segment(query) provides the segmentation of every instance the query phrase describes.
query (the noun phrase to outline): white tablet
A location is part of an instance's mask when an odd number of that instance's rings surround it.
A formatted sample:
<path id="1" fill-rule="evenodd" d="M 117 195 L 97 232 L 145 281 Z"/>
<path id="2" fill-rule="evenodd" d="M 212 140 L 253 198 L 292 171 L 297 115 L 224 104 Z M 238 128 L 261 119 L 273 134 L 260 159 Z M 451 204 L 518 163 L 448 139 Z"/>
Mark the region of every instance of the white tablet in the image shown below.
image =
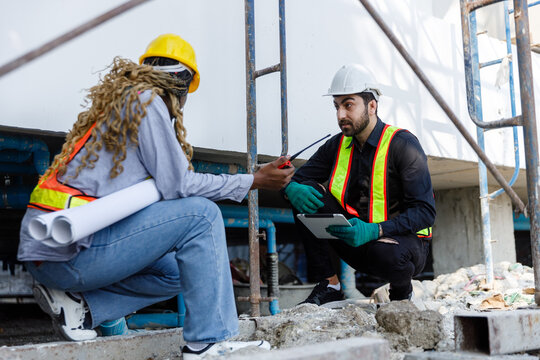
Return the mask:
<path id="1" fill-rule="evenodd" d="M 297 218 L 318 238 L 327 239 L 337 239 L 337 238 L 329 234 L 326 230 L 327 227 L 331 225 L 352 226 L 348 221 L 344 215 L 340 214 L 297 214 Z"/>

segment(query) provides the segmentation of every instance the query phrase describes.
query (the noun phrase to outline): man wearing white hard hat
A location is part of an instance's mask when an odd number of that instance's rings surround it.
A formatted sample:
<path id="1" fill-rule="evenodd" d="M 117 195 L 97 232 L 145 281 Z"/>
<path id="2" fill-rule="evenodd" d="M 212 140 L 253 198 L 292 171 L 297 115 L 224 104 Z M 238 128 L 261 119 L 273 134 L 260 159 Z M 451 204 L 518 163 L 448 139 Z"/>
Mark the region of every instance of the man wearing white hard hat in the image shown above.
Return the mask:
<path id="1" fill-rule="evenodd" d="M 412 292 L 411 278 L 423 270 L 428 253 L 431 230 L 436 215 L 432 186 L 426 157 L 416 137 L 409 131 L 383 123 L 377 115 L 379 97 L 381 92 L 372 74 L 360 64 L 349 64 L 340 68 L 335 75 L 327 95 L 333 97 L 340 133 L 329 139 L 296 173 L 284 191 L 295 213 L 314 214 L 343 214 L 352 226 L 327 226 L 327 238 L 316 237 L 304 224 L 296 219 L 306 252 L 308 267 L 308 279 L 318 283 L 311 294 L 304 302 L 320 305 L 328 302 L 342 300 L 343 294 L 331 257 L 331 248 L 343 260 L 356 270 L 384 279 L 390 283 L 390 300 L 410 299 Z"/>

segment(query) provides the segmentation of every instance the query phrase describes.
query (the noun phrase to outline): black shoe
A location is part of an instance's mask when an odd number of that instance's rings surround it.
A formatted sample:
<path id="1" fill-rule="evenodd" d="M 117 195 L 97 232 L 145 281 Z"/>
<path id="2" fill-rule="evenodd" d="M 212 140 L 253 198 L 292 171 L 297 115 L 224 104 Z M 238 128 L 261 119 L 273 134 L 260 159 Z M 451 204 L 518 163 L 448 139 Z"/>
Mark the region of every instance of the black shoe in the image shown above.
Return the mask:
<path id="1" fill-rule="evenodd" d="M 328 286 L 329 282 L 328 280 L 323 280 L 317 284 L 307 299 L 299 304 L 309 303 L 313 304 L 320 305 L 331 302 L 336 301 L 344 300 L 344 295 L 341 290 L 337 290 Z"/>

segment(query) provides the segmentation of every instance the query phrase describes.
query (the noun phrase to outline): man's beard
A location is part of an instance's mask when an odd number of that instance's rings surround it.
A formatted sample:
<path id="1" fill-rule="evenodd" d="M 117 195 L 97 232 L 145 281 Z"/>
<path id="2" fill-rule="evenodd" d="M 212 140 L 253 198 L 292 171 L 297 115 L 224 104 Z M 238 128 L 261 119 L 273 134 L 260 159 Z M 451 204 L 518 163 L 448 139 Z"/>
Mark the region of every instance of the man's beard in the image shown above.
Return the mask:
<path id="1" fill-rule="evenodd" d="M 363 131 L 368 126 L 369 122 L 369 117 L 367 109 L 367 107 L 361 117 L 359 122 L 353 122 L 349 120 L 340 121 L 340 123 L 339 124 L 343 134 L 344 135 L 349 137 L 357 135 Z M 347 124 L 351 126 L 351 129 L 344 130 L 341 126 L 343 124 Z"/>

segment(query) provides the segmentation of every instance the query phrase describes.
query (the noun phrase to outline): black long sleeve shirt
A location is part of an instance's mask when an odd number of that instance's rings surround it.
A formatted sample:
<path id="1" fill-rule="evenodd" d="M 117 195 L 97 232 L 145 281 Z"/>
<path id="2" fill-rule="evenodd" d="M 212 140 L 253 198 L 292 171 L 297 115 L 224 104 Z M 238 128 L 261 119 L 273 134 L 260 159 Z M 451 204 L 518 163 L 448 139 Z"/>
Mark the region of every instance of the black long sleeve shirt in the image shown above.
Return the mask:
<path id="1" fill-rule="evenodd" d="M 385 236 L 413 233 L 433 225 L 436 212 L 431 180 L 427 164 L 427 158 L 420 144 L 415 136 L 407 131 L 399 131 L 394 135 L 388 151 L 387 196 L 388 220 L 380 223 Z M 360 219 L 367 222 L 369 218 L 370 187 L 373 161 L 378 143 L 385 125 L 379 118 L 377 123 L 363 147 L 353 137 L 354 148 L 349 181 L 345 201 L 357 211 Z M 323 183 L 329 180 L 337 155 L 342 134 L 340 133 L 331 138 L 317 150 L 315 154 L 301 167 L 297 171 L 291 180 L 300 183 L 309 180 Z"/>

